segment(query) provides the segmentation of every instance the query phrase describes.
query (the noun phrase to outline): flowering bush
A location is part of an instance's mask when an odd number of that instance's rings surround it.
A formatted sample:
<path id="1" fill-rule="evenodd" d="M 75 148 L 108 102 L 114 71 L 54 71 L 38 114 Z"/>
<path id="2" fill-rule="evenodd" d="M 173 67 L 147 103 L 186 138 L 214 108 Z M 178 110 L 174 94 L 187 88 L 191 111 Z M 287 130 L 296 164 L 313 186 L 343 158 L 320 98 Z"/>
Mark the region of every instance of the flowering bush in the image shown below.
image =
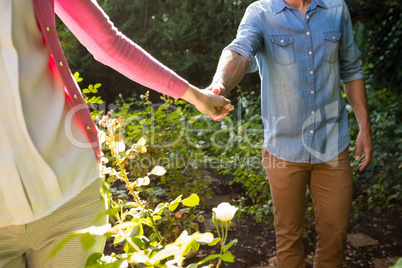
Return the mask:
<path id="1" fill-rule="evenodd" d="M 132 145 L 128 148 L 123 134 L 126 130 L 124 120 L 118 117 L 114 119 L 108 114 L 99 121 L 99 139 L 103 147 L 103 156 L 100 163 L 100 171 L 104 181 L 102 189 L 102 196 L 108 205 L 108 212 L 111 217 L 112 224 L 84 229 L 71 234 L 52 251 L 51 257 L 67 242 L 79 235 L 85 249 L 91 248 L 94 242 L 93 236 L 103 236 L 113 241 L 114 245 L 122 245 L 123 252 L 117 251 L 107 255 L 100 253 L 95 253 L 90 256 L 85 267 L 136 267 L 141 264 L 141 267 L 184 267 L 185 256 L 192 250 L 197 251 L 201 245 L 216 245 L 222 238 L 214 238 L 213 233 L 199 233 L 197 228 L 187 228 L 179 232 L 171 230 L 169 226 L 170 219 L 184 220 L 183 214 L 189 214 L 191 219 L 196 214 L 195 209 L 199 204 L 201 198 L 196 194 L 180 195 L 170 202 L 162 201 L 155 205 L 155 200 L 150 201 L 146 188 L 150 186 L 156 177 L 164 177 L 167 171 L 164 167 L 157 165 L 148 170 L 140 176 L 133 176 L 141 173 L 130 172 L 126 169 L 135 170 L 131 165 L 131 161 L 149 152 L 145 138 L 141 137 Z M 116 194 L 112 191 L 114 183 L 124 183 L 126 194 Z M 202 261 L 190 264 L 185 267 L 196 268 L 213 259 L 208 257 Z M 230 261 L 227 254 L 218 261 L 218 268 L 221 260 L 234 262 L 233 255 Z M 168 236 L 164 236 L 162 229 L 169 229 Z M 75 74 L 76 80 L 79 75 Z M 100 88 L 99 83 L 96 88 Z M 99 111 L 95 111 L 98 116 Z"/>

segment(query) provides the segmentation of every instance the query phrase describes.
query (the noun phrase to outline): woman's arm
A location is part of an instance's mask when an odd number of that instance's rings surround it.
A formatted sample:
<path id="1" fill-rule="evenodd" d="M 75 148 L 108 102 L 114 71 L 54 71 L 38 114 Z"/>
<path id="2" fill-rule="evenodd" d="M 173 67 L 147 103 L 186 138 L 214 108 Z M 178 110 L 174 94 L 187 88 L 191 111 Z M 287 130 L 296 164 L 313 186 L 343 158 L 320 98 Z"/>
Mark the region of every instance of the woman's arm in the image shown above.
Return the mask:
<path id="1" fill-rule="evenodd" d="M 228 100 L 220 96 L 216 96 L 207 91 L 194 87 L 171 70 L 159 62 L 144 50 L 117 30 L 104 12 L 94 0 L 55 0 L 55 12 L 78 39 L 98 61 L 120 72 L 132 80 L 152 89 L 175 98 L 182 98 L 192 104 L 201 112 L 210 116 L 215 116 L 213 120 L 220 120 L 230 112 L 233 108 Z"/>
<path id="2" fill-rule="evenodd" d="M 154 58 L 143 49 L 117 30 L 104 12 L 94 0 L 55 0 L 55 12 L 78 39 L 98 61 L 110 67 L 123 74 L 132 80 L 152 89 L 175 98 L 181 97 L 189 86 L 187 82 Z"/>

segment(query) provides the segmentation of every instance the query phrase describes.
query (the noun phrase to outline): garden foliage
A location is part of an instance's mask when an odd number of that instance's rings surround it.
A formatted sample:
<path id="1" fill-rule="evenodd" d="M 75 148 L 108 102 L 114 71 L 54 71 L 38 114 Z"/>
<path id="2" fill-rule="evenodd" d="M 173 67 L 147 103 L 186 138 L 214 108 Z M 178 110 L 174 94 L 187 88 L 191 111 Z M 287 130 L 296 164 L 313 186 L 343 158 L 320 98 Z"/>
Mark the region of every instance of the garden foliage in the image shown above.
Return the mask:
<path id="1" fill-rule="evenodd" d="M 191 138 L 193 132 L 187 133 L 188 125 L 195 120 L 187 122 L 183 102 L 164 97 L 162 105 L 153 105 L 148 98 L 148 93 L 141 97 L 144 102 L 138 102 L 137 111 L 129 111 L 135 107 L 135 102 L 126 103 L 122 100 L 117 105 L 109 106 L 109 111 L 105 116 L 101 110 L 104 106 L 100 98 L 95 95 L 102 84 L 95 84 L 83 89 L 84 98 L 91 105 L 93 117 L 99 125 L 99 139 L 102 145 L 102 156 L 100 166 L 100 172 L 104 182 L 101 195 L 107 205 L 107 212 L 110 216 L 110 224 L 103 226 L 95 226 L 72 233 L 56 246 L 49 257 L 53 257 L 63 245 L 72 239 L 80 237 L 84 249 L 90 249 L 95 242 L 94 236 L 103 236 L 111 240 L 117 249 L 107 256 L 100 252 L 92 254 L 85 267 L 182 267 L 194 268 L 209 264 L 217 259 L 217 268 L 223 262 L 234 262 L 234 256 L 228 251 L 238 240 L 226 243 L 228 227 L 237 209 L 231 206 L 230 220 L 226 214 L 219 227 L 214 219 L 219 237 L 215 239 L 212 233 L 200 233 L 198 223 L 204 221 L 203 211 L 200 210 L 200 201 L 209 196 L 208 178 L 203 180 L 202 171 L 196 169 L 200 162 L 196 157 L 202 157 L 202 150 Z M 197 262 L 185 263 L 186 256 L 191 250 L 197 251 L 202 244 L 213 246 L 220 242 L 221 254 L 213 254 Z M 222 212 L 214 209 L 217 219 L 222 218 Z M 82 81 L 78 72 L 73 75 L 77 81 Z M 201 117 L 196 113 L 194 120 Z"/>

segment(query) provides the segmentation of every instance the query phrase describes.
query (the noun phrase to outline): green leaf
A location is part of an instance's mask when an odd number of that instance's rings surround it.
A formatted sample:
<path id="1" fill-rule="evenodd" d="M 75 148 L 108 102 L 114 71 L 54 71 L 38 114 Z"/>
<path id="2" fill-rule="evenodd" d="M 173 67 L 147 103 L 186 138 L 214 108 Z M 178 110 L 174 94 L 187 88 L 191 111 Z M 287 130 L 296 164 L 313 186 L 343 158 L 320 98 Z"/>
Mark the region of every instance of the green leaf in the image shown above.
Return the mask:
<path id="1" fill-rule="evenodd" d="M 146 245 L 140 238 L 136 237 L 132 237 L 131 239 L 139 248 L 144 249 L 145 249 Z"/>
<path id="2" fill-rule="evenodd" d="M 191 245 L 191 249 L 194 251 L 198 251 L 200 247 L 200 244 L 198 243 L 192 243 Z"/>
<path id="3" fill-rule="evenodd" d="M 166 172 L 165 168 L 161 166 L 155 166 L 151 171 L 150 173 L 157 176 L 161 176 L 165 174 Z"/>
<path id="4" fill-rule="evenodd" d="M 188 207 L 193 207 L 199 204 L 200 200 L 200 199 L 197 194 L 192 194 L 191 196 L 187 198 L 182 201 L 182 204 Z"/>
<path id="5" fill-rule="evenodd" d="M 390 267 L 391 268 L 402 268 L 402 258 L 399 258 L 397 262 L 396 261 L 395 265 Z"/>
<path id="6" fill-rule="evenodd" d="M 146 140 L 142 137 L 137 141 L 137 145 L 142 145 L 142 146 L 146 144 Z"/>
<path id="7" fill-rule="evenodd" d="M 141 223 L 138 224 L 136 223 L 130 233 L 130 237 L 138 237 L 143 235 L 144 233 L 143 228 Z"/>
<path id="8" fill-rule="evenodd" d="M 234 256 L 230 253 L 228 252 L 224 254 L 223 253 L 222 260 L 226 262 L 230 262 L 233 263 L 234 261 Z"/>
<path id="9" fill-rule="evenodd" d="M 221 257 L 221 255 L 219 254 L 213 254 L 206 257 L 206 258 L 198 262 L 198 264 L 202 264 L 208 261 Z"/>
<path id="10" fill-rule="evenodd" d="M 132 251 L 132 248 L 129 243 L 126 242 L 124 245 L 123 249 L 125 253 L 128 253 Z"/>
<path id="11" fill-rule="evenodd" d="M 161 215 L 168 204 L 169 203 L 160 203 L 155 209 L 153 213 L 159 215 L 159 216 Z"/>
<path id="12" fill-rule="evenodd" d="M 82 245 L 85 250 L 88 250 L 93 247 L 96 241 L 95 238 L 95 236 L 89 233 L 84 233 L 83 235 L 82 233 L 80 240 Z"/>
<path id="13" fill-rule="evenodd" d="M 158 240 L 158 239 L 155 233 L 152 233 L 149 237 L 150 241 L 154 242 Z"/>
<path id="14" fill-rule="evenodd" d="M 150 263 L 153 264 L 154 264 L 159 261 L 167 258 L 171 256 L 180 255 L 181 255 L 181 251 L 180 247 L 172 245 L 169 245 L 165 247 L 165 248 L 158 252 L 151 258 Z"/>
<path id="15" fill-rule="evenodd" d="M 216 216 L 214 212 L 212 215 L 212 220 L 213 224 L 217 227 L 215 228 L 218 228 L 218 218 L 217 220 Z"/>
<path id="16" fill-rule="evenodd" d="M 191 249 L 192 249 L 192 245 L 191 244 L 187 244 L 187 245 L 182 253 L 184 256 L 190 253 Z M 183 249 L 183 246 L 182 247 Z"/>
<path id="17" fill-rule="evenodd" d="M 186 267 L 187 268 L 198 268 L 198 264 L 194 263 L 191 264 Z"/>
<path id="18" fill-rule="evenodd" d="M 85 265 L 85 268 L 95 268 L 99 267 L 99 263 L 98 260 L 104 255 L 101 253 L 97 252 L 95 253 L 94 253 L 89 256 Z"/>
<path id="19" fill-rule="evenodd" d="M 49 259 L 55 256 L 60 249 L 68 242 L 78 236 L 79 234 L 74 233 L 69 235 L 65 238 L 53 248 L 48 257 L 48 259 Z"/>
<path id="20" fill-rule="evenodd" d="M 153 225 L 152 221 L 151 221 L 150 217 L 147 217 L 144 221 L 143 223 L 147 225 L 148 226 L 152 227 Z M 155 221 L 162 219 L 162 217 L 158 215 L 156 215 L 152 217 L 154 222 Z"/>
<path id="21" fill-rule="evenodd" d="M 178 196 L 180 197 L 177 197 L 174 201 L 170 202 L 169 207 L 168 205 L 169 210 L 173 212 L 178 206 L 181 201 L 182 195 Z"/>
<path id="22" fill-rule="evenodd" d="M 207 245 L 209 246 L 213 246 L 217 244 L 220 240 L 220 238 L 215 238 L 212 242 Z"/>
<path id="23" fill-rule="evenodd" d="M 94 85 L 94 89 L 99 89 L 97 88 L 101 87 L 102 84 L 100 83 L 98 83 Z"/>
<path id="24" fill-rule="evenodd" d="M 83 80 L 83 78 L 79 77 L 79 72 L 75 72 L 73 76 L 74 76 L 74 79 L 78 82 L 84 81 Z"/>
<path id="25" fill-rule="evenodd" d="M 225 252 L 235 244 L 239 241 L 237 239 L 233 239 L 232 241 L 222 247 L 223 252 Z"/>
<path id="26" fill-rule="evenodd" d="M 137 182 L 137 183 L 136 187 L 145 186 L 149 185 L 150 183 L 150 178 L 147 176 L 146 176 L 142 178 L 138 178 L 136 182 Z"/>
<path id="27" fill-rule="evenodd" d="M 113 241 L 114 246 L 115 246 L 125 240 L 124 239 L 124 238 L 120 236 L 116 236 L 114 239 L 114 243 Z"/>

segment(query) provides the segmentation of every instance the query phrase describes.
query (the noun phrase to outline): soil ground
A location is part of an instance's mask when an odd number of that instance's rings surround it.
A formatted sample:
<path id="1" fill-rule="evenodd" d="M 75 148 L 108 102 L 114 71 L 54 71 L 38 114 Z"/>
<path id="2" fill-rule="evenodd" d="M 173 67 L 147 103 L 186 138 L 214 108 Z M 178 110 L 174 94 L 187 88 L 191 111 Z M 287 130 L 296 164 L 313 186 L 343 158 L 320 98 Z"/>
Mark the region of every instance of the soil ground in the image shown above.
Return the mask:
<path id="1" fill-rule="evenodd" d="M 367 210 L 366 220 L 362 221 L 350 221 L 349 233 L 365 233 L 379 242 L 379 245 L 374 247 L 370 246 L 355 249 L 348 243 L 346 247 L 345 258 L 342 267 L 353 268 L 361 267 L 368 268 L 380 268 L 374 265 L 373 260 L 391 257 L 402 257 L 402 230 L 401 225 L 402 219 L 402 215 L 401 211 L 395 210 L 386 210 L 379 216 Z M 274 231 L 267 228 L 266 224 L 258 224 L 249 217 L 242 217 L 242 221 L 238 223 L 238 227 L 229 231 L 228 242 L 237 237 L 239 242 L 229 250 L 235 257 L 235 263 L 222 266 L 221 267 L 244 268 L 269 266 L 268 260 L 275 255 L 275 238 Z M 313 246 L 307 239 L 305 242 L 306 268 L 313 267 L 311 263 L 314 250 Z M 198 256 L 209 255 L 213 249 L 207 247 L 202 247 Z"/>
<path id="2" fill-rule="evenodd" d="M 364 218 L 357 220 L 350 220 L 348 234 L 357 233 L 362 233 L 366 234 L 379 242 L 377 246 L 370 246 L 354 248 L 347 242 L 344 261 L 342 267 L 349 268 L 355 268 L 359 267 L 370 268 L 381 268 L 372 262 L 376 259 L 402 257 L 402 211 L 400 207 L 399 209 L 383 209 L 379 215 L 369 210 L 364 211 Z M 269 266 L 268 260 L 275 256 L 275 234 L 273 229 L 269 229 L 266 224 L 261 223 L 257 223 L 248 216 L 244 215 L 237 222 L 237 227 L 229 231 L 228 241 L 237 238 L 239 242 L 229 250 L 235 257 L 235 263 L 228 263 L 220 267 L 246 268 L 255 267 L 264 267 Z M 235 195 L 239 193 L 238 187 L 231 187 L 224 185 L 227 179 L 223 176 L 214 174 L 213 178 L 218 178 L 211 185 L 214 192 L 218 195 L 234 194 Z M 306 268 L 312 267 L 312 260 L 314 252 L 313 244 L 306 238 L 304 242 L 306 262 Z M 218 250 L 210 247 L 202 247 L 198 255 L 200 257 L 213 253 Z"/>

